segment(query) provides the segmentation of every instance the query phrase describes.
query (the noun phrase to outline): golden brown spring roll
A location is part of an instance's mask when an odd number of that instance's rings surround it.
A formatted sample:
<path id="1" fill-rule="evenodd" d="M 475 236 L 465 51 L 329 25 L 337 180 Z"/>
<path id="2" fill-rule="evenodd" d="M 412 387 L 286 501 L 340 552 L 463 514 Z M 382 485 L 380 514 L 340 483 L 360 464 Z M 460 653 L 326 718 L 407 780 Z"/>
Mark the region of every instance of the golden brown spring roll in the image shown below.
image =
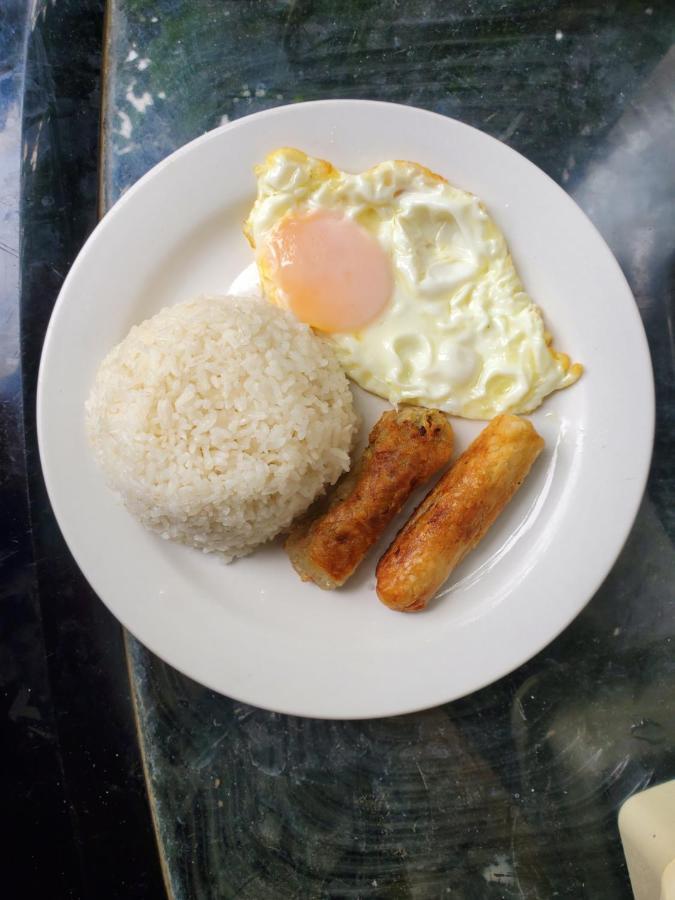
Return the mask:
<path id="1" fill-rule="evenodd" d="M 466 554 L 476 546 L 519 488 L 544 445 L 544 441 L 528 420 L 512 415 L 499 415 L 492 420 L 420 504 L 377 564 L 377 593 L 380 600 L 392 609 L 409 612 L 423 609 Z"/>
<path id="2" fill-rule="evenodd" d="M 450 460 L 453 447 L 453 434 L 450 424 L 441 412 L 417 407 L 385 412 L 369 434 L 369 444 L 360 461 L 333 489 L 319 506 L 294 525 L 284 546 L 293 565 L 303 580 L 311 580 L 324 589 L 332 589 L 341 585 L 348 579 L 417 486 L 427 480 Z"/>

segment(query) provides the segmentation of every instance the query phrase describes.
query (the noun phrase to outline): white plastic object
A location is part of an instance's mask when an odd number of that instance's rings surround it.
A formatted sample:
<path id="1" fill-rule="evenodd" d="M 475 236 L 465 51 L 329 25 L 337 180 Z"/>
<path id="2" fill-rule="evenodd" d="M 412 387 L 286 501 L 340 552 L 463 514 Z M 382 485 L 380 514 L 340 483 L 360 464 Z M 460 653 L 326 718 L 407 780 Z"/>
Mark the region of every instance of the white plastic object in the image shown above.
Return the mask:
<path id="1" fill-rule="evenodd" d="M 635 900 L 675 900 L 675 779 L 634 795 L 627 800 L 620 809 L 618 823 Z"/>

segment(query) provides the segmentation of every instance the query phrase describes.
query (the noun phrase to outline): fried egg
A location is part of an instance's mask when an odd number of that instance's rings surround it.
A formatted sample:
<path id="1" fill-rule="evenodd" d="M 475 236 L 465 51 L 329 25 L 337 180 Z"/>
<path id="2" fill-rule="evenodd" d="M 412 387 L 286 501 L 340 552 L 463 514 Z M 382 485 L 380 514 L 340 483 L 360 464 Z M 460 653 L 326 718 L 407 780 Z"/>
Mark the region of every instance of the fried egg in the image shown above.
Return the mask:
<path id="1" fill-rule="evenodd" d="M 554 348 L 539 309 L 527 294 L 516 271 L 504 237 L 478 198 L 449 184 L 444 178 L 413 162 L 387 161 L 359 174 L 349 174 L 295 149 L 283 148 L 271 153 L 256 170 L 258 193 L 243 230 L 253 248 L 265 296 L 329 337 L 347 374 L 362 387 L 394 403 L 414 403 L 468 418 L 486 419 L 502 413 L 527 413 L 537 408 L 549 393 L 573 384 L 583 369 Z"/>

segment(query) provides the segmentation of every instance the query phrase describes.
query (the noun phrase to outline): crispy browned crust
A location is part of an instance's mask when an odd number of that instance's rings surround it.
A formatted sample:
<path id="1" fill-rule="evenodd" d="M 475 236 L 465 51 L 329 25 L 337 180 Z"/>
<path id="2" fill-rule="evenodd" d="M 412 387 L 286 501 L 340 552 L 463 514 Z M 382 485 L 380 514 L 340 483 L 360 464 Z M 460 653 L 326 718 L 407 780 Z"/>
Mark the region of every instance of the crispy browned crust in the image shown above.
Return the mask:
<path id="1" fill-rule="evenodd" d="M 452 429 L 444 414 L 439 411 L 413 407 L 385 412 L 370 432 L 368 446 L 359 462 L 352 471 L 342 478 L 323 501 L 293 527 L 284 545 L 293 565 L 303 580 L 311 580 L 324 589 L 334 589 L 346 581 L 401 508 L 414 489 L 429 478 L 450 460 L 453 447 Z"/>
<path id="2" fill-rule="evenodd" d="M 392 609 L 409 612 L 423 609 L 466 554 L 477 545 L 520 486 L 544 446 L 544 441 L 528 420 L 511 415 L 501 415 L 494 418 L 420 504 L 380 560 L 377 567 L 377 594 L 381 601 Z"/>

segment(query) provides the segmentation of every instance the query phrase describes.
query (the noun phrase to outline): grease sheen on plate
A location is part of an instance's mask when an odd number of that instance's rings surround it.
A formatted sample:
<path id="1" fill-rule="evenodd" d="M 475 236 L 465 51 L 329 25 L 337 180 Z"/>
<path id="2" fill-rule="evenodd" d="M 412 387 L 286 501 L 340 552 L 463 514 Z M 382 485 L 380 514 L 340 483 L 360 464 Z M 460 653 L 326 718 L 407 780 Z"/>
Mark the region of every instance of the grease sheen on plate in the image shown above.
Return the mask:
<path id="1" fill-rule="evenodd" d="M 627 534 L 643 489 L 651 451 L 653 396 L 648 351 L 633 298 L 611 253 L 574 203 L 540 171 L 503 145 L 459 123 L 411 108 L 352 101 L 330 101 L 272 110 L 225 126 L 180 150 L 138 183 L 102 222 L 82 252 L 65 283 L 48 332 L 40 375 L 38 414 L 41 454 L 50 496 L 64 534 L 80 566 L 105 603 L 139 639 L 177 668 L 217 690 L 253 704 L 298 714 L 334 717 L 388 715 L 433 705 L 466 694 L 514 668 L 550 641 L 582 607 L 607 573 Z M 480 197 L 507 238 L 522 280 L 555 325 L 556 345 L 569 348 L 588 365 L 588 374 L 571 391 L 557 392 L 531 417 L 547 448 L 501 522 L 453 576 L 450 601 L 411 619 L 372 604 L 372 564 L 338 595 L 318 594 L 314 586 L 299 584 L 280 548 L 269 547 L 224 569 L 218 561 L 166 543 L 145 532 L 108 494 L 84 441 L 83 405 L 98 363 L 132 326 L 165 305 L 202 293 L 224 293 L 251 258 L 239 228 L 256 194 L 252 166 L 277 146 L 293 145 L 355 173 L 386 159 L 416 159 Z M 356 401 L 369 425 L 382 412 L 383 402 L 357 391 Z M 459 446 L 464 447 L 478 430 L 477 423 L 454 421 Z M 168 197 L 175 214 L 164 215 Z M 630 354 L 631 372 L 621 363 Z"/>

